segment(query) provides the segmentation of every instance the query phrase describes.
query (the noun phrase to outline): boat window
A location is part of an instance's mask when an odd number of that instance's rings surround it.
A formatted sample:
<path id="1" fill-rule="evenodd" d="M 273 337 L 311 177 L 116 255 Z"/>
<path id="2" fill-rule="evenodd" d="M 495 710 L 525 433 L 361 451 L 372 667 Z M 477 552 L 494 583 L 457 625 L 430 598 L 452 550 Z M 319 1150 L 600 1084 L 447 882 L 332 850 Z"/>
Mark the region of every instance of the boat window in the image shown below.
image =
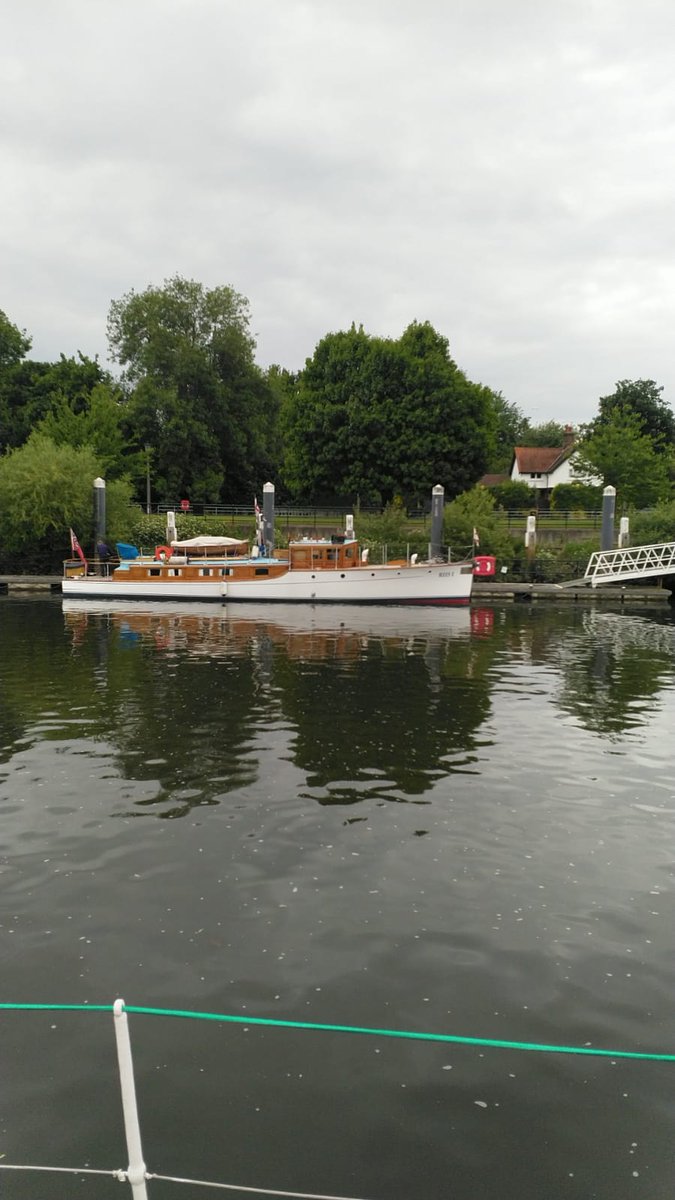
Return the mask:
<path id="1" fill-rule="evenodd" d="M 347 547 L 344 552 L 346 558 L 350 558 L 353 557 L 353 550 L 351 547 Z"/>
<path id="2" fill-rule="evenodd" d="M 170 575 L 175 576 L 180 576 L 181 574 L 182 573 L 180 569 L 175 568 L 171 568 L 169 572 Z"/>
<path id="3" fill-rule="evenodd" d="M 209 568 L 201 568 L 199 572 L 201 576 L 210 576 L 211 574 L 211 569 Z"/>
<path id="4" fill-rule="evenodd" d="M 160 576 L 161 572 L 159 568 L 150 568 L 148 571 L 148 575 L 151 576 Z"/>
<path id="5" fill-rule="evenodd" d="M 268 575 L 270 570 L 266 567 L 256 567 L 254 573 L 256 576 L 263 575 Z"/>

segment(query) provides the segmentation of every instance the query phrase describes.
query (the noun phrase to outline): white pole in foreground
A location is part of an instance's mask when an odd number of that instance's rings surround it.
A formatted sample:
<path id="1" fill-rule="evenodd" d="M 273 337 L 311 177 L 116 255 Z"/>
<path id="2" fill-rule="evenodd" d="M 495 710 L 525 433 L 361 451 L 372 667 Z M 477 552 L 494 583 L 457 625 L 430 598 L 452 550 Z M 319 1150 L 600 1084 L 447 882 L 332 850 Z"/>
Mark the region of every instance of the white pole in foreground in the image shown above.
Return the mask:
<path id="1" fill-rule="evenodd" d="M 115 1031 L 125 1130 L 129 1160 L 127 1175 L 131 1187 L 134 1200 L 147 1200 L 146 1177 L 146 1169 L 143 1157 L 136 1098 L 132 1058 L 127 1015 L 124 1009 L 124 1000 L 117 998 L 113 1007 Z"/>

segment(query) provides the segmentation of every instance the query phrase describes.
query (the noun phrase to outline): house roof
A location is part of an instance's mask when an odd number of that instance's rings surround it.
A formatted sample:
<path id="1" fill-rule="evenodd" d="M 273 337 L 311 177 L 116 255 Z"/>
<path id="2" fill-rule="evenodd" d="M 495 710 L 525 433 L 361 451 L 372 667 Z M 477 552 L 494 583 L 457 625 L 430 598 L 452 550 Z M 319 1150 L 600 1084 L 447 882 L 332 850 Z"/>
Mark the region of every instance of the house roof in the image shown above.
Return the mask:
<path id="1" fill-rule="evenodd" d="M 477 482 L 482 486 L 486 488 L 492 487 L 510 481 L 510 475 L 507 473 L 487 473 Z"/>
<path id="2" fill-rule="evenodd" d="M 549 474 L 557 467 L 568 458 L 573 449 L 573 444 L 562 447 L 522 447 L 516 446 L 514 450 L 515 461 L 520 474 Z"/>

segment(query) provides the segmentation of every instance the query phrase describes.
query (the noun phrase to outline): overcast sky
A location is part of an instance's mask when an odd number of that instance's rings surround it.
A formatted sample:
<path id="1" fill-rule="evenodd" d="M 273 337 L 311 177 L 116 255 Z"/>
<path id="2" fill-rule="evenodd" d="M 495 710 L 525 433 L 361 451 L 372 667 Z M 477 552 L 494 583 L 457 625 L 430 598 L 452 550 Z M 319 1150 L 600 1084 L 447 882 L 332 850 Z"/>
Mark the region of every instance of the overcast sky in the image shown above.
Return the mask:
<path id="1" fill-rule="evenodd" d="M 360 322 L 368 332 L 397 337 L 411 320 L 430 320 L 449 340 L 452 356 L 470 378 L 501 391 L 533 420 L 586 421 L 618 379 L 654 378 L 675 401 L 675 8 L 669 0 L 190 0 L 16 0 L 4 6 L 0 47 L 0 310 L 33 337 L 32 357 L 48 360 L 81 352 L 107 360 L 106 322 L 110 301 L 179 273 L 210 287 L 227 283 L 249 298 L 259 363 L 299 369 L 324 334 Z"/>

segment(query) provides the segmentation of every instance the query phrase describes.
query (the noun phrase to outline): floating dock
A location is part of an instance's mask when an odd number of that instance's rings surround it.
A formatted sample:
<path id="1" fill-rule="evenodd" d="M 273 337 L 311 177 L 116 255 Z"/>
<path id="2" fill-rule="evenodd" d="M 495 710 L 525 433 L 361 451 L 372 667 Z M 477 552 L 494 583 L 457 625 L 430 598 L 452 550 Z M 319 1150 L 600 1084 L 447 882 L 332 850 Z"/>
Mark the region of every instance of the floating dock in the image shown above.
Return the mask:
<path id="1" fill-rule="evenodd" d="M 582 580 L 556 584 L 550 583 L 497 582 L 475 581 L 472 590 L 471 604 L 485 603 L 537 602 L 634 605 L 665 605 L 671 601 L 673 594 L 666 588 L 658 585 L 646 586 L 616 585 L 592 588 Z"/>

